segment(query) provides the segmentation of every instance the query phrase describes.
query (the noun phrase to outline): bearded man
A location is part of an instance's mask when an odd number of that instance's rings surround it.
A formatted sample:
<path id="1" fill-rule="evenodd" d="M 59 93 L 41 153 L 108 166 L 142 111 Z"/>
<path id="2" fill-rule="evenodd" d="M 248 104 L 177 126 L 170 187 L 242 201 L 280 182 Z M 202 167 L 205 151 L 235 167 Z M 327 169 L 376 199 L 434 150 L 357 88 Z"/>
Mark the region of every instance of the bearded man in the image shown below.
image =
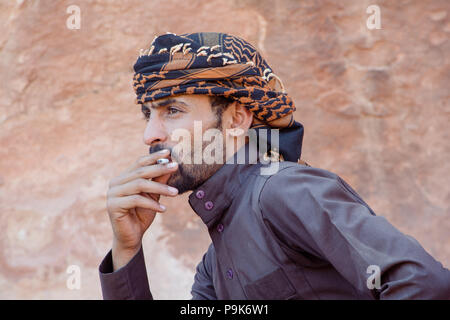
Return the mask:
<path id="1" fill-rule="evenodd" d="M 150 147 L 150 154 L 139 159 L 125 172 L 111 180 L 107 197 L 107 208 L 113 231 L 113 246 L 99 266 L 100 280 L 104 299 L 153 299 L 149 286 L 142 247 L 142 237 L 152 223 L 157 212 L 163 212 L 167 209 L 159 203 L 160 196 L 173 197 L 190 190 L 189 205 L 207 226 L 212 242 L 197 267 L 192 290 L 192 299 L 448 299 L 450 295 L 450 271 L 428 254 L 416 240 L 400 232 L 384 218 L 377 215 L 346 182 L 334 173 L 310 166 L 300 159 L 304 127 L 293 118 L 294 106 L 281 81 L 254 47 L 239 37 L 221 33 L 196 33 L 177 35 L 168 33 L 155 38 L 149 48 L 142 51 L 135 65 L 134 87 L 137 99 L 148 122 L 144 134 L 144 143 Z M 192 154 L 205 146 L 203 140 L 192 142 L 194 152 L 181 148 L 173 138 L 180 129 L 195 136 L 195 122 L 201 122 L 203 134 L 212 129 L 219 130 L 223 138 L 213 141 L 215 161 L 192 161 Z M 261 171 L 276 163 L 278 169 L 266 175 Z M 159 158 L 169 159 L 169 164 L 157 164 Z M 242 140 L 236 132 L 246 133 L 246 138 Z M 222 145 L 237 145 L 231 151 Z M 252 157 L 252 150 L 256 150 L 256 157 Z"/>

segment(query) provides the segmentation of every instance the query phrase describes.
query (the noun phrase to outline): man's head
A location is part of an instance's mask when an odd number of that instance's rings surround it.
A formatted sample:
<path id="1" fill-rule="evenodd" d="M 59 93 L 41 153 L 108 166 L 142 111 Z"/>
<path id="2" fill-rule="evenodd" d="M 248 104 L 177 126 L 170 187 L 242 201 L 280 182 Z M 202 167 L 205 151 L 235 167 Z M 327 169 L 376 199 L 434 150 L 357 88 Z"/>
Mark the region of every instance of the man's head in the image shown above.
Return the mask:
<path id="1" fill-rule="evenodd" d="M 227 159 L 227 155 L 234 153 L 226 150 L 225 146 L 233 145 L 238 149 L 243 145 L 242 139 L 228 133 L 231 129 L 247 131 L 252 124 L 253 116 L 249 110 L 238 102 L 221 97 L 195 94 L 191 95 L 181 95 L 164 98 L 159 100 L 142 104 L 142 110 L 147 122 L 143 139 L 145 144 L 149 145 L 151 153 L 167 148 L 172 151 L 171 156 L 172 160 L 179 163 L 179 170 L 170 177 L 167 184 L 178 189 L 180 194 L 189 190 L 193 190 L 204 182 L 219 169 Z M 220 149 L 223 156 L 220 161 L 209 164 L 205 163 L 202 158 L 201 163 L 193 163 L 194 155 L 196 151 L 203 155 L 203 151 L 207 146 L 214 151 Z M 175 147 L 180 145 L 180 141 L 172 139 L 181 131 L 188 133 L 190 137 L 190 154 L 184 154 Z M 203 134 L 210 129 L 218 129 L 224 140 L 215 138 L 211 141 L 204 141 Z M 195 134 L 195 123 L 201 124 L 201 136 Z"/>
<path id="2" fill-rule="evenodd" d="M 136 94 L 136 103 L 143 105 L 143 111 L 148 114 L 149 120 L 144 136 L 145 143 L 151 146 L 150 151 L 156 151 L 162 148 L 176 149 L 178 143 L 170 138 L 181 129 L 187 130 L 192 138 L 193 152 L 172 150 L 173 159 L 180 163 L 180 170 L 169 179 L 169 184 L 178 187 L 181 193 L 197 187 L 215 172 L 247 141 L 228 133 L 228 129 L 237 129 L 234 133 L 246 133 L 249 127 L 256 128 L 258 145 L 258 151 L 273 150 L 280 153 L 286 160 L 296 161 L 300 157 L 303 128 L 300 124 L 294 121 L 293 114 L 295 107 L 282 82 L 254 46 L 243 39 L 229 34 L 210 32 L 201 32 L 177 35 L 169 33 L 155 37 L 148 48 L 142 49 L 134 67 L 133 87 Z M 214 154 L 219 161 L 203 163 L 197 161 L 196 150 L 206 145 L 215 145 Z M 260 138 L 265 139 L 264 127 L 281 129 L 274 139 L 267 136 L 267 149 L 261 148 Z M 197 120 L 202 124 L 201 131 L 205 133 L 204 139 L 195 137 Z M 216 140 L 212 128 L 221 133 L 222 139 Z M 188 157 L 192 158 L 194 152 L 193 164 L 183 161 Z M 237 144 L 235 148 L 228 148 L 232 141 Z M 283 142 L 278 145 L 278 135 Z"/>

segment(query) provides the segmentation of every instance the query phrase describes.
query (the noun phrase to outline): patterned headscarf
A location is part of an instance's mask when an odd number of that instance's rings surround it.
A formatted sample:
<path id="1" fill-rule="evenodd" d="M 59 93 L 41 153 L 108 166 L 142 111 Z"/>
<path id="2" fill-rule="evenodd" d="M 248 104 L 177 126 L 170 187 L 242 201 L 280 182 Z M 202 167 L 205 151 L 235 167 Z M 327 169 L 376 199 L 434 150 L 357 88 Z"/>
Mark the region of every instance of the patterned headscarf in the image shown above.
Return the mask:
<path id="1" fill-rule="evenodd" d="M 212 96 L 221 96 L 235 100 L 246 107 L 254 116 L 253 129 L 275 127 L 280 128 L 280 152 L 285 160 L 297 161 L 300 157 L 303 134 L 303 126 L 294 120 L 293 115 L 295 108 L 293 101 L 286 93 L 282 83 L 259 53 L 256 48 L 241 38 L 223 33 L 204 32 L 178 35 L 169 33 L 155 37 L 149 48 L 141 51 L 138 59 L 134 66 L 135 73 L 133 81 L 133 87 L 137 95 L 136 102 L 140 104 L 179 94 L 202 94 Z"/>

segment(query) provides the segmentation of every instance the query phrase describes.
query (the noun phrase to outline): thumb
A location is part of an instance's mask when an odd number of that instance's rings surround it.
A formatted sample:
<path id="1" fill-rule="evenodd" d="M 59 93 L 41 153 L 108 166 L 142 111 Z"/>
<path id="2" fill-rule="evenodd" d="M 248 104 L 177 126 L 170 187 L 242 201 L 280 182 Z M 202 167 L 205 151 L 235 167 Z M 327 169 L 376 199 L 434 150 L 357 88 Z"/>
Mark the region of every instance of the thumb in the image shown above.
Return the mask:
<path id="1" fill-rule="evenodd" d="M 171 175 L 170 173 L 152 179 L 153 181 L 164 184 L 167 184 L 167 182 L 169 179 Z M 154 200 L 159 201 L 160 197 L 160 194 L 149 194 Z"/>
<path id="2" fill-rule="evenodd" d="M 167 184 L 167 182 L 169 179 L 171 175 L 171 173 L 170 173 L 154 178 L 153 181 L 159 182 L 157 183 Z"/>

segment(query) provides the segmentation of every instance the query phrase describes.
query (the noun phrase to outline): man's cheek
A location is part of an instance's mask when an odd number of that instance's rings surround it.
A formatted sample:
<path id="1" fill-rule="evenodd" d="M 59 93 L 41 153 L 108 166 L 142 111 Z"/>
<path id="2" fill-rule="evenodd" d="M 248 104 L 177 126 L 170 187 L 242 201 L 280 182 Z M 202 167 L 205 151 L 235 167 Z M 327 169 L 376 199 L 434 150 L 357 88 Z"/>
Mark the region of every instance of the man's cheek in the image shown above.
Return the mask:
<path id="1" fill-rule="evenodd" d="M 172 159 L 180 164 L 182 163 L 191 164 L 192 140 L 192 136 L 191 131 L 181 128 L 174 130 L 171 134 L 171 140 L 174 144 L 171 151 Z"/>

